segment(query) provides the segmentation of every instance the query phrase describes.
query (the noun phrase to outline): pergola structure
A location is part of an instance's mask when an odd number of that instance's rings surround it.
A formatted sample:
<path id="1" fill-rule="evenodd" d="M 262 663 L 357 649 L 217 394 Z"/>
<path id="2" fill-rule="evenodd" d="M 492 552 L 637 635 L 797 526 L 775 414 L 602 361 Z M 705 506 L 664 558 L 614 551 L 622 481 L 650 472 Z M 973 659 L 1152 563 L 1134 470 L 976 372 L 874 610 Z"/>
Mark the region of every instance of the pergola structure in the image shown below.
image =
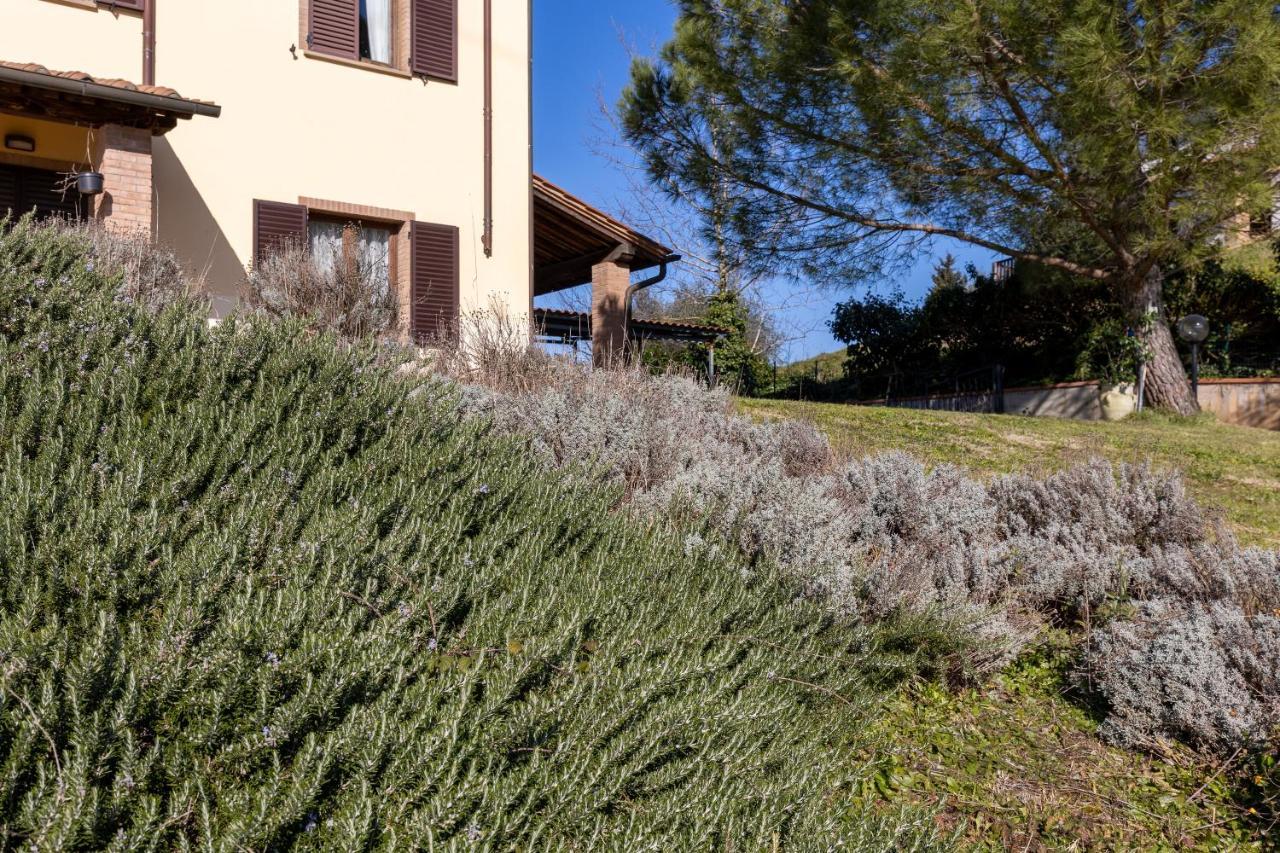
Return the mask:
<path id="1" fill-rule="evenodd" d="M 194 116 L 218 117 L 222 108 L 214 103 L 182 97 L 172 89 L 113 78 L 97 78 L 80 71 L 55 71 L 34 63 L 0 62 L 0 114 L 33 120 L 43 128 L 39 142 L 33 133 L 6 133 L 0 156 L 0 217 L 8 210 L 22 211 L 35 210 L 37 215 L 91 216 L 111 229 L 155 235 L 155 215 L 152 158 L 152 140 Z M 101 175 L 98 187 L 82 197 L 73 187 L 72 177 L 92 167 Z M 60 143 L 48 147 L 50 138 Z"/>
<path id="2" fill-rule="evenodd" d="M 649 280 L 655 283 L 665 275 L 667 265 L 678 260 L 671 249 L 644 235 L 595 208 L 542 177 L 533 176 L 534 231 L 534 296 L 539 296 L 590 283 L 592 287 L 591 314 L 537 308 L 533 314 L 544 339 L 573 344 L 590 338 L 594 362 L 601 365 L 624 353 L 629 345 L 645 340 L 693 341 L 714 344 L 727 330 L 691 323 L 630 319 L 631 273 L 658 268 L 658 273 Z"/>
<path id="3" fill-rule="evenodd" d="M 731 330 L 705 324 L 674 320 L 654 320 L 629 318 L 627 326 L 628 345 L 636 350 L 641 349 L 645 340 L 703 344 L 707 346 L 707 376 L 715 379 L 715 344 Z M 575 350 L 580 342 L 593 339 L 592 314 L 568 310 L 534 308 L 534 323 L 541 342 L 572 346 Z"/>

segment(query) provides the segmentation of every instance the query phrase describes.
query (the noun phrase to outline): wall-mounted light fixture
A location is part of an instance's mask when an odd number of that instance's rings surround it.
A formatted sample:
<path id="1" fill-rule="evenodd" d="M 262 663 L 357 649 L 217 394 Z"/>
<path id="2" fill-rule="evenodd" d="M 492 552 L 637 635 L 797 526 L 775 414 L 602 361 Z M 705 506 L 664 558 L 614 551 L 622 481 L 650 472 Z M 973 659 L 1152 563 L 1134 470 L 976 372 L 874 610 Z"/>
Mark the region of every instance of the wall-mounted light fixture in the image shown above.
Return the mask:
<path id="1" fill-rule="evenodd" d="M 4 146 L 8 149 L 26 152 L 34 152 L 36 147 L 34 139 L 25 135 L 15 134 L 7 134 L 4 138 Z"/>

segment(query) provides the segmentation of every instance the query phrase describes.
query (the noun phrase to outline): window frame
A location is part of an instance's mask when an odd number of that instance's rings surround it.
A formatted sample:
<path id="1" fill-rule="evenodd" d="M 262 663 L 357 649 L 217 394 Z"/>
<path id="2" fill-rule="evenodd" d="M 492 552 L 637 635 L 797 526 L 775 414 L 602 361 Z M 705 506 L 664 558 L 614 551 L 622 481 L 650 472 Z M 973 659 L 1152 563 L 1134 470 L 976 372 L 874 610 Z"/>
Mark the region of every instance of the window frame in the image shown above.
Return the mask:
<path id="1" fill-rule="evenodd" d="M 315 223 L 337 224 L 343 227 L 342 257 L 341 261 L 345 267 L 354 263 L 358 253 L 355 241 L 358 232 L 367 228 L 386 232 L 389 236 L 387 252 L 387 277 L 389 290 L 394 293 L 399 293 L 399 233 L 404 223 L 400 221 L 371 218 L 367 216 L 360 217 L 318 210 L 307 206 L 308 217 L 307 230 L 308 248 L 311 242 L 310 227 Z"/>
<path id="2" fill-rule="evenodd" d="M 95 6 L 99 8 L 104 8 L 114 13 L 120 11 L 141 13 L 145 11 L 146 5 L 149 0 L 96 0 Z"/>
<path id="3" fill-rule="evenodd" d="M 360 57 L 360 25 L 359 12 L 360 0 L 355 0 L 357 23 L 355 58 L 335 54 L 312 48 L 310 44 L 311 30 L 311 0 L 299 0 L 299 42 L 304 57 L 407 79 L 412 79 L 413 75 L 409 66 L 409 54 L 411 33 L 410 6 L 411 0 L 392 0 L 391 21 L 391 46 L 392 60 L 390 64 Z"/>

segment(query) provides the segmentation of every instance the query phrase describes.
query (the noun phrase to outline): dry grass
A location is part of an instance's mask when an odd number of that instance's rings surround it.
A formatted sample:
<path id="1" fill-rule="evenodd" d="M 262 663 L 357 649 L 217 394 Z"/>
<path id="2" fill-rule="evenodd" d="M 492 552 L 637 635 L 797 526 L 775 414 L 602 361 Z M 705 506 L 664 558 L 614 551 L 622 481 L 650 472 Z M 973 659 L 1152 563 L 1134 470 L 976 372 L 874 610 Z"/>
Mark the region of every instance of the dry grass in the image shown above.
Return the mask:
<path id="1" fill-rule="evenodd" d="M 317 263 L 304 243 L 290 240 L 262 259 L 257 260 L 246 281 L 245 296 L 250 309 L 275 317 L 302 317 L 312 328 L 333 332 L 343 339 L 354 340 L 392 336 L 399 328 L 399 300 L 394 289 L 378 281 L 372 265 L 367 259 L 354 256 L 327 269 Z"/>
<path id="2" fill-rule="evenodd" d="M 83 251 L 88 264 L 121 276 L 120 296 L 155 311 L 175 302 L 198 297 L 202 289 L 201 278 L 185 269 L 174 253 L 167 248 L 154 243 L 143 232 L 123 232 L 109 229 L 94 221 L 71 221 L 54 218 L 46 221 L 42 226 L 56 232 Z"/>

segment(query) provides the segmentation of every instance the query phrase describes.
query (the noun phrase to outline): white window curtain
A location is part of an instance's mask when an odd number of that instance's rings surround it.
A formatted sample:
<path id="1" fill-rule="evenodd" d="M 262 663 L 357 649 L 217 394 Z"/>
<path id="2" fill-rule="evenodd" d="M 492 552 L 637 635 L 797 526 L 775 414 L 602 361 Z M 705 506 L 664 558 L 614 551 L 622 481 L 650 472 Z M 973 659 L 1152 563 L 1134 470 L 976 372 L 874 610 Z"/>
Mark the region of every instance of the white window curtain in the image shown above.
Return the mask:
<path id="1" fill-rule="evenodd" d="M 392 0 L 364 0 L 370 53 L 370 59 L 376 62 L 388 64 L 392 63 Z"/>
<path id="2" fill-rule="evenodd" d="M 390 255 L 391 233 L 388 229 L 321 220 L 312 220 L 309 224 L 309 247 L 314 263 L 323 272 L 332 273 L 339 269 L 339 264 L 345 262 L 345 235 L 348 228 L 354 229 L 358 268 L 380 292 L 385 292 L 390 285 Z"/>
<path id="3" fill-rule="evenodd" d="M 313 261 L 320 270 L 326 273 L 334 272 L 343 256 L 343 236 L 345 227 L 342 223 L 319 220 L 313 220 L 308 224 L 309 236 L 309 246 Z"/>
<path id="4" fill-rule="evenodd" d="M 368 271 L 379 293 L 385 293 L 390 285 L 390 243 L 391 235 L 389 230 L 365 227 L 358 232 L 358 250 L 361 269 Z"/>

